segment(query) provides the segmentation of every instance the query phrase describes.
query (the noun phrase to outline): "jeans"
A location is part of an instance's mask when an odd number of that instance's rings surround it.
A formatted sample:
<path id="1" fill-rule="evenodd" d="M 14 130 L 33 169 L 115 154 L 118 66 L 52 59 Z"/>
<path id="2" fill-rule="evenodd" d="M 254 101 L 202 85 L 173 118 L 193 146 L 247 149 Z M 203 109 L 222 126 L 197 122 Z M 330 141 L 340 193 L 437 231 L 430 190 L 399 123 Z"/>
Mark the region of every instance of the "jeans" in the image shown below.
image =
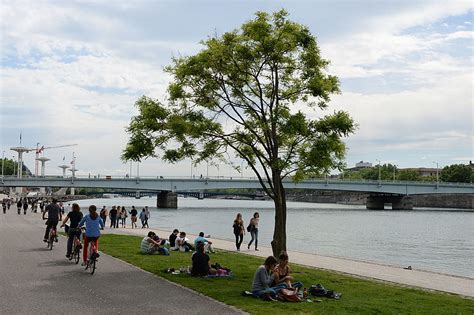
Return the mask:
<path id="1" fill-rule="evenodd" d="M 101 216 L 102 220 L 103 220 L 104 226 L 105 227 L 107 217 L 105 216 Z"/>
<path id="2" fill-rule="evenodd" d="M 239 251 L 240 249 L 240 247 L 243 241 L 243 234 L 233 234 L 235 235 L 236 243 L 236 247 Z"/>
<path id="3" fill-rule="evenodd" d="M 44 237 L 44 239 L 48 239 L 51 228 L 54 228 L 55 231 L 58 223 L 58 220 L 51 220 L 53 221 L 47 220 L 46 225 L 47 225 Z"/>
<path id="4" fill-rule="evenodd" d="M 258 245 L 258 228 L 255 228 L 250 232 L 251 236 L 251 240 L 248 245 L 248 247 L 249 249 L 254 240 L 255 242 L 255 249 L 257 249 Z"/>
<path id="5" fill-rule="evenodd" d="M 110 222 L 111 220 L 110 227 L 111 228 L 115 228 L 116 226 L 116 219 L 118 218 L 114 217 L 110 217 Z"/>
<path id="6" fill-rule="evenodd" d="M 70 228 L 70 230 L 68 234 L 67 249 L 67 255 L 71 255 L 72 251 L 74 236 L 76 236 L 79 238 L 80 238 L 81 232 L 81 230 L 76 228 Z"/>
<path id="7" fill-rule="evenodd" d="M 287 285 L 283 283 L 282 283 L 266 289 L 260 290 L 256 290 L 252 291 L 252 295 L 255 297 L 261 297 L 265 294 L 269 294 L 273 297 L 276 297 L 277 294 L 281 289 L 286 288 L 287 288 Z"/>

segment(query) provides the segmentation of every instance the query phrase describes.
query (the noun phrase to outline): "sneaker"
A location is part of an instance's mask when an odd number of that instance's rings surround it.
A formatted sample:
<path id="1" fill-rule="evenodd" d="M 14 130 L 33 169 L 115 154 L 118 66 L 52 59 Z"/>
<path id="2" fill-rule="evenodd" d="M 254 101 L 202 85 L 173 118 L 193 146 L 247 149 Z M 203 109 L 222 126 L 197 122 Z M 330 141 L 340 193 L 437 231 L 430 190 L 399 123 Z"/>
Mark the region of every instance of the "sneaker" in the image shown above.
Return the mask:
<path id="1" fill-rule="evenodd" d="M 66 254 L 66 258 L 70 258 L 72 256 L 70 254 Z"/>
<path id="2" fill-rule="evenodd" d="M 86 266 L 87 263 L 85 262 L 83 262 L 82 261 L 81 266 Z"/>
<path id="3" fill-rule="evenodd" d="M 255 248 L 255 251 L 259 251 L 259 249 Z"/>
<path id="4" fill-rule="evenodd" d="M 45 242 L 48 242 L 48 239 L 44 238 L 43 241 L 43 242 L 47 243 Z"/>
<path id="5" fill-rule="evenodd" d="M 56 242 L 58 242 L 58 237 L 56 235 L 54 238 L 55 243 Z"/>

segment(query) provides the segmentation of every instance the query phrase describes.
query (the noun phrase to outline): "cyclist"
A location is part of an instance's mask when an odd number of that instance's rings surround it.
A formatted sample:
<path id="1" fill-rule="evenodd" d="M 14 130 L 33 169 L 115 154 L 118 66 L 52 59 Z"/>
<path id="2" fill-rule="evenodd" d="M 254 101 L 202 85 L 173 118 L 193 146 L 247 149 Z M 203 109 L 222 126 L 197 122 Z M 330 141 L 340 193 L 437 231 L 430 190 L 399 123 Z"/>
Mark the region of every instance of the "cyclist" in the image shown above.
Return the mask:
<path id="1" fill-rule="evenodd" d="M 70 224 L 68 234 L 67 248 L 67 252 L 66 257 L 69 258 L 72 252 L 73 241 L 75 236 L 79 237 L 80 239 L 81 231 L 78 227 L 79 222 L 80 222 L 83 217 L 83 215 L 78 204 L 73 202 L 72 206 L 72 210 L 67 214 L 65 219 L 63 221 L 61 227 L 64 227 L 66 223 L 70 220 Z"/>
<path id="2" fill-rule="evenodd" d="M 104 226 L 104 224 L 97 212 L 97 209 L 95 205 L 91 205 L 89 208 L 89 214 L 85 215 L 81 220 L 78 225 L 79 228 L 86 224 L 86 229 L 84 239 L 83 261 L 83 265 L 86 265 L 88 256 L 88 249 L 89 241 L 94 242 L 96 250 L 98 251 L 98 240 L 100 236 L 100 231 Z M 100 257 L 97 252 L 95 258 Z"/>
<path id="3" fill-rule="evenodd" d="M 56 233 L 56 228 L 58 223 L 62 218 L 61 210 L 59 206 L 57 204 L 57 199 L 53 197 L 52 202 L 52 203 L 47 206 L 42 216 L 43 220 L 45 220 L 45 216 L 47 212 L 48 218 L 46 224 L 47 225 L 43 241 L 47 243 L 49 234 L 51 228 L 53 228 Z M 55 240 L 57 243 L 57 236 L 55 232 Z"/>

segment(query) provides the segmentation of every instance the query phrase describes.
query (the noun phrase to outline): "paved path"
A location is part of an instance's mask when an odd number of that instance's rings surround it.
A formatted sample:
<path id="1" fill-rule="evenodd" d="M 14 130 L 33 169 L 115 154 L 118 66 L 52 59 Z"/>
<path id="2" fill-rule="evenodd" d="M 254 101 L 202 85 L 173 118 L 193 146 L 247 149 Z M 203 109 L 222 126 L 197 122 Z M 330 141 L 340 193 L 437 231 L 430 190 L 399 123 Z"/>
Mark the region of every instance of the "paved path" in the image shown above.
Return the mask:
<path id="1" fill-rule="evenodd" d="M 45 314 L 49 313 L 74 314 L 207 314 L 240 314 L 241 312 L 190 290 L 179 286 L 106 255 L 102 254 L 95 274 L 91 275 L 65 258 L 65 238 L 61 237 L 53 250 L 48 250 L 42 240 L 44 229 L 38 215 L 29 213 L 25 216 L 15 214 L 16 209 L 0 215 L 0 314 Z"/>
<path id="2" fill-rule="evenodd" d="M 298 264 L 350 274 L 380 280 L 392 282 L 409 286 L 458 294 L 465 296 L 474 297 L 474 279 L 470 278 L 455 276 L 420 270 L 406 270 L 400 267 L 373 263 L 326 256 L 289 251 L 290 261 Z M 266 257 L 272 254 L 271 248 L 267 247 L 259 246 L 259 251 L 247 250 L 246 243 L 242 243 L 241 253 L 261 257 Z M 231 251 L 235 250 L 235 243 L 229 241 L 211 238 L 214 247 Z M 137 229 L 120 229 L 105 230 L 109 233 L 128 234 L 144 236 L 149 230 Z M 166 230 L 152 229 L 161 237 L 167 238 L 171 232 Z M 188 233 L 187 236 L 191 241 L 197 236 Z"/>

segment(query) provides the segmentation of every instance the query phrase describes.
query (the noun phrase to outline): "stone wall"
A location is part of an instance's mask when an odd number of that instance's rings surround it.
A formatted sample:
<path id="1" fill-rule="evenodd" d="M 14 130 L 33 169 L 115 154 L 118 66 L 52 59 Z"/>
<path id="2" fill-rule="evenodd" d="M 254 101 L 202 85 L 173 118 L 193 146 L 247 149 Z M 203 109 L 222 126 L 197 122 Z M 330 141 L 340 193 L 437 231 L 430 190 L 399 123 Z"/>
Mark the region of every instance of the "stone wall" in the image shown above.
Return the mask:
<path id="1" fill-rule="evenodd" d="M 368 193 L 331 191 L 302 191 L 292 192 L 287 192 L 287 201 L 293 201 L 323 203 L 357 204 L 362 205 L 366 204 Z M 451 208 L 468 209 L 474 209 L 474 194 L 465 194 L 455 195 L 449 194 L 430 195 L 412 195 L 413 207 Z"/>

